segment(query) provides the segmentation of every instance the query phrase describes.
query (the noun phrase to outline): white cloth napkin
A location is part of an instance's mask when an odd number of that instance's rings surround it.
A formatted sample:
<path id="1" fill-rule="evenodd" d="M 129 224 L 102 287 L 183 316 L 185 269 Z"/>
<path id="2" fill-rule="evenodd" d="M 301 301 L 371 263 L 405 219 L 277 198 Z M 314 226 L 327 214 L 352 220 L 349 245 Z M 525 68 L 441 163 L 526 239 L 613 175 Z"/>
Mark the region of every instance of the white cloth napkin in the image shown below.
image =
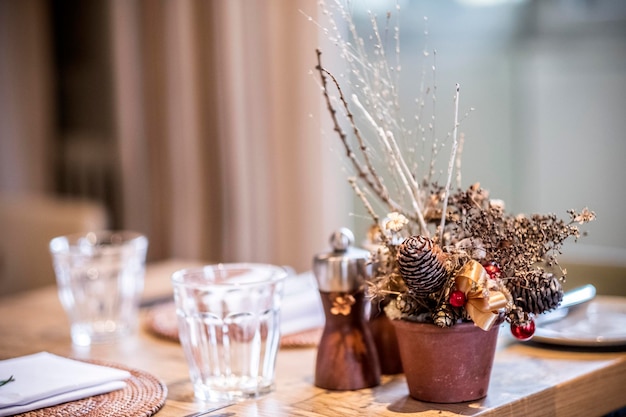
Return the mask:
<path id="1" fill-rule="evenodd" d="M 318 288 L 312 271 L 292 276 L 286 279 L 285 285 L 284 294 L 281 306 L 281 334 L 286 335 L 294 334 L 311 329 L 323 327 L 325 322 L 324 312 Z"/>
<path id="2" fill-rule="evenodd" d="M 0 416 L 7 416 L 80 399 L 121 389 L 126 386 L 124 380 L 132 376 L 128 371 L 97 365 L 62 357 L 46 352 L 42 352 L 34 354 L 0 361 L 0 379 L 3 380 L 13 376 L 14 380 L 0 387 Z"/>

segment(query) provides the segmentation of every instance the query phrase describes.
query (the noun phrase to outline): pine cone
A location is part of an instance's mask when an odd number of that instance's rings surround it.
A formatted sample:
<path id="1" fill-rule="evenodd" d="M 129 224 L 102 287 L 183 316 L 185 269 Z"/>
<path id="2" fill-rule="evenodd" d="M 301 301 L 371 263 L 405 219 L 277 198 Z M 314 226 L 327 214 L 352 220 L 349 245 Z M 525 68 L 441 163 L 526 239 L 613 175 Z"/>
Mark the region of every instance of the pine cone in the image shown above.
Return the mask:
<path id="1" fill-rule="evenodd" d="M 411 296 L 406 294 L 402 294 L 397 297 L 396 301 L 396 305 L 398 309 L 402 313 L 408 316 L 415 315 L 419 312 L 421 305 Z"/>
<path id="2" fill-rule="evenodd" d="M 420 297 L 426 297 L 431 294 L 440 290 L 447 281 L 447 272 L 444 265 L 444 255 L 440 248 L 432 242 L 429 238 L 422 236 L 413 236 L 406 239 L 400 246 L 398 252 L 397 259 L 400 272 L 408 288 L 410 293 Z"/>
<path id="3" fill-rule="evenodd" d="M 562 300 L 563 296 L 563 291 L 562 286 L 558 278 L 552 274 L 545 273 L 530 276 L 522 279 L 512 280 L 507 286 L 510 291 L 515 303 L 524 311 L 529 313 L 538 314 L 551 310 L 557 307 Z"/>
<path id="4" fill-rule="evenodd" d="M 449 304 L 446 303 L 442 305 L 435 311 L 432 316 L 433 322 L 438 326 L 443 328 L 450 327 L 456 323 L 460 316 L 456 310 Z"/>
<path id="5" fill-rule="evenodd" d="M 528 313 L 523 311 L 520 307 L 515 306 L 507 313 L 506 318 L 511 324 L 516 325 L 524 325 L 528 323 L 531 319 Z"/>

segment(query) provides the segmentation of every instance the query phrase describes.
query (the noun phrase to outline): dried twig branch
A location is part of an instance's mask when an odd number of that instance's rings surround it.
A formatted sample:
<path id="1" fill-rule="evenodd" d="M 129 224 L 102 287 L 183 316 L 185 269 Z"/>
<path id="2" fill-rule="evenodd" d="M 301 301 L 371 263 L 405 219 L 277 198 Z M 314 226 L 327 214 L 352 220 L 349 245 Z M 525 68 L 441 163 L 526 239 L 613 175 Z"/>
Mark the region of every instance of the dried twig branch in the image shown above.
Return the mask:
<path id="1" fill-rule="evenodd" d="M 323 92 L 333 123 L 335 132 L 338 134 L 345 148 L 347 155 L 358 175 L 377 196 L 388 206 L 391 211 L 404 212 L 400 204 L 391 199 L 386 188 L 382 183 L 381 178 L 376 172 L 374 167 L 370 160 L 367 152 L 367 148 L 354 119 L 353 113 L 349 110 L 348 104 L 340 87 L 334 76 L 322 66 L 321 59 L 321 52 L 318 48 L 317 52 L 318 64 L 316 68 L 320 74 Z M 332 104 L 328 90 L 328 83 L 327 78 L 330 78 L 338 90 L 339 96 L 353 131 L 359 143 L 359 147 L 363 155 L 365 162 L 365 167 L 357 157 L 348 141 L 348 137 L 341 127 L 337 118 L 337 111 Z"/>
<path id="2" fill-rule="evenodd" d="M 453 136 L 453 144 L 448 166 L 448 175 L 445 190 L 445 194 L 442 205 L 442 210 L 439 241 L 443 243 L 443 238 L 446 218 L 448 201 L 454 168 L 454 164 L 458 147 L 458 140 L 457 136 L 458 126 L 458 116 L 459 98 L 460 88 L 459 84 L 456 84 L 456 93 L 454 97 L 455 110 Z"/>
<path id="3" fill-rule="evenodd" d="M 379 223 L 379 217 L 367 199 L 365 195 L 358 185 L 355 177 L 349 177 L 348 181 L 355 193 L 361 200 L 365 207 L 367 212 L 371 216 L 375 223 Z"/>
<path id="4" fill-rule="evenodd" d="M 462 155 L 465 138 L 465 136 L 462 132 L 459 136 L 459 142 L 457 155 L 456 162 L 456 177 L 457 189 L 461 189 L 462 185 L 461 164 L 461 155 Z"/>
<path id="5" fill-rule="evenodd" d="M 383 128 L 377 125 L 373 118 L 360 102 L 354 94 L 353 101 L 362 112 L 378 134 L 380 139 L 389 155 L 392 163 L 402 184 L 406 189 L 410 198 L 412 206 L 415 211 L 415 216 L 407 213 L 402 213 L 408 217 L 413 219 L 416 215 L 423 235 L 428 236 L 429 234 L 418 199 L 418 195 L 419 185 L 415 180 L 405 162 L 403 157 L 391 132 L 385 132 Z"/>

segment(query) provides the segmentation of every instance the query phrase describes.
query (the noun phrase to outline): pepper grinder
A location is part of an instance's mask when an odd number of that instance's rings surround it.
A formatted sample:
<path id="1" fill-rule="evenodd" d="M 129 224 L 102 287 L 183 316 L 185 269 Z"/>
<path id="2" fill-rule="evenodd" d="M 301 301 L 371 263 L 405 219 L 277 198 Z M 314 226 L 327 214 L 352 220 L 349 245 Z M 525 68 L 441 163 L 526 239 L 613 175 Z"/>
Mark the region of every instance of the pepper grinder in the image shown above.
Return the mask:
<path id="1" fill-rule="evenodd" d="M 371 267 L 368 261 L 369 252 L 353 247 L 354 235 L 348 228 L 341 228 L 332 234 L 330 240 L 332 251 L 316 255 L 313 262 L 313 271 L 317 281 L 326 319 L 317 354 L 315 374 L 315 385 L 321 388 L 335 390 L 355 390 L 379 385 L 381 372 L 377 351 L 365 314 L 365 281 L 369 275 Z"/>

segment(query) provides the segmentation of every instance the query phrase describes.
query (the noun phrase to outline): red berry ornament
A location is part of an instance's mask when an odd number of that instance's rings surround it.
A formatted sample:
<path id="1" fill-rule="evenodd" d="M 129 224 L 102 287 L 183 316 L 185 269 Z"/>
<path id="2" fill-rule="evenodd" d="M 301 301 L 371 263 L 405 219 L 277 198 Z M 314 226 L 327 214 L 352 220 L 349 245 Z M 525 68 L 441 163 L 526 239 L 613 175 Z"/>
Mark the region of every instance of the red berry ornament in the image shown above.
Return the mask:
<path id="1" fill-rule="evenodd" d="M 465 294 L 461 291 L 459 290 L 455 290 L 450 294 L 450 298 L 449 300 L 450 304 L 454 307 L 460 307 L 464 306 L 466 302 L 466 298 Z"/>
<path id="2" fill-rule="evenodd" d="M 487 273 L 490 277 L 490 278 L 495 279 L 499 277 L 501 273 L 501 269 L 496 262 L 492 261 L 485 265 L 484 264 L 484 268 Z"/>
<path id="3" fill-rule="evenodd" d="M 511 332 L 516 339 L 523 341 L 529 340 L 535 332 L 535 328 L 536 328 L 534 320 L 531 319 L 524 325 L 511 324 Z"/>

